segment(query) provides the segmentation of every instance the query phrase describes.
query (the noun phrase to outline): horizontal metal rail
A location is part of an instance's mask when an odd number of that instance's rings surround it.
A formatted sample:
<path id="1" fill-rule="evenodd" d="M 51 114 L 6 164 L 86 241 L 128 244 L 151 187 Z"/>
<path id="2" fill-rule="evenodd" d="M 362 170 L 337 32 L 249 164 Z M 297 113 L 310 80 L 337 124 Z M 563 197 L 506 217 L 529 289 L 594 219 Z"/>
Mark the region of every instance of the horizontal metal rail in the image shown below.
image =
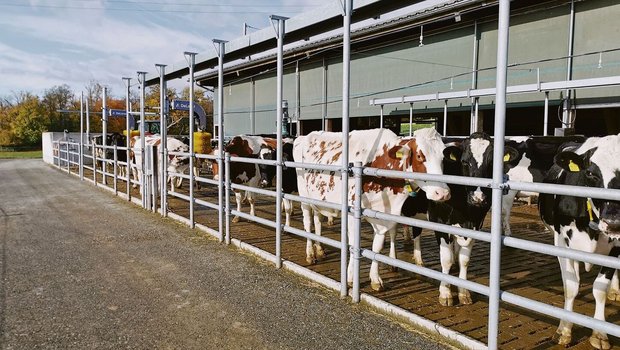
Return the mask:
<path id="1" fill-rule="evenodd" d="M 598 198 L 602 199 L 620 201 L 620 190 L 616 189 L 610 189 L 564 185 L 544 183 L 531 183 L 508 181 L 506 184 L 509 189 L 514 190 L 544 193 L 551 193 L 570 196 Z"/>
<path id="2" fill-rule="evenodd" d="M 167 191 L 167 194 L 174 197 L 181 199 L 183 199 L 189 202 L 190 201 L 190 197 L 177 192 Z"/>
<path id="3" fill-rule="evenodd" d="M 275 223 L 269 220 L 259 217 L 248 214 L 235 210 L 230 209 L 231 214 L 235 215 L 247 220 L 256 222 L 272 228 L 273 228 L 277 227 Z"/>
<path id="4" fill-rule="evenodd" d="M 311 233 L 289 226 L 283 225 L 283 230 L 290 233 L 310 240 L 317 241 L 321 243 L 329 246 L 333 248 L 340 249 L 341 244 L 340 241 L 335 240 L 324 236 L 319 236 L 313 233 Z"/>
<path id="5" fill-rule="evenodd" d="M 194 155 L 196 158 L 205 159 L 217 160 L 218 158 L 218 156 L 217 155 L 205 154 L 199 153 L 195 153 Z"/>
<path id="6" fill-rule="evenodd" d="M 341 204 L 330 202 L 318 200 L 310 198 L 303 197 L 291 194 L 283 194 L 283 198 L 295 201 L 302 203 L 313 205 L 320 207 L 332 209 L 337 210 L 339 213 L 341 210 Z"/>
<path id="7" fill-rule="evenodd" d="M 211 203 L 197 198 L 194 199 L 194 200 L 196 204 L 197 204 L 216 210 L 220 210 L 220 208 L 218 204 Z"/>
<path id="8" fill-rule="evenodd" d="M 273 160 L 265 160 L 258 158 L 237 157 L 230 157 L 230 161 L 232 162 L 245 163 L 253 164 L 266 165 L 273 166 L 277 165 L 277 161 Z"/>
<path id="9" fill-rule="evenodd" d="M 206 178 L 197 176 L 195 176 L 194 180 L 199 182 L 214 185 L 219 185 L 219 181 Z"/>
<path id="10" fill-rule="evenodd" d="M 318 164 L 308 163 L 288 162 L 283 162 L 284 166 L 287 167 L 292 168 L 290 167 L 299 168 L 312 170 L 327 171 L 340 172 L 344 168 L 340 165 L 332 165 Z M 347 170 L 349 169 L 344 169 Z"/>
<path id="11" fill-rule="evenodd" d="M 613 76 L 609 77 L 550 82 L 540 82 L 532 84 L 527 84 L 511 86 L 507 87 L 507 94 L 533 93 L 560 90 L 584 88 L 595 88 L 609 86 L 620 85 L 620 76 Z M 438 92 L 433 94 L 429 94 L 389 98 L 371 99 L 368 104 L 376 106 L 381 105 L 410 103 L 440 100 L 466 98 L 472 98 L 490 96 L 495 96 L 496 92 L 496 88 L 484 88 L 482 89 L 473 89 L 450 92 Z"/>
<path id="12" fill-rule="evenodd" d="M 492 180 L 484 178 L 477 178 L 460 176 L 432 174 L 412 172 L 401 171 L 372 168 L 363 168 L 363 174 L 365 175 L 379 177 L 428 181 L 433 181 L 445 183 L 470 186 L 485 187 L 492 188 Z"/>
<path id="13" fill-rule="evenodd" d="M 244 185 L 231 183 L 230 186 L 232 189 L 236 189 L 241 191 L 245 191 L 253 193 L 261 194 L 266 196 L 275 197 L 277 196 L 277 193 L 273 191 L 258 188 Z"/>

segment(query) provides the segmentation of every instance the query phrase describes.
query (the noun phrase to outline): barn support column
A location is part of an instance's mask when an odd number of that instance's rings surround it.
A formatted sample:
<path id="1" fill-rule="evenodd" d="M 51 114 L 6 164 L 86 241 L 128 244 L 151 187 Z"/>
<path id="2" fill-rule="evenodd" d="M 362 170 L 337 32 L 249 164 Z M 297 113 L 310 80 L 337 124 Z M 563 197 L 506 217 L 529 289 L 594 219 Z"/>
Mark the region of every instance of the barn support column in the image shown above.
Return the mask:
<path id="1" fill-rule="evenodd" d="M 444 100 L 443 117 L 443 136 L 447 136 L 447 126 L 448 118 L 447 120 L 448 112 L 448 105 L 447 107 L 448 101 L 446 100 Z"/>
<path id="2" fill-rule="evenodd" d="M 382 104 L 380 107 L 380 128 L 383 128 L 384 126 L 384 107 Z"/>
<path id="3" fill-rule="evenodd" d="M 103 135 L 102 139 L 103 151 L 102 173 L 103 185 L 107 184 L 107 178 L 106 174 L 107 164 L 106 159 L 107 161 L 107 148 L 106 150 L 107 142 L 107 120 L 108 118 L 106 101 L 107 103 L 107 89 L 108 88 L 104 87 L 102 93 L 102 135 Z"/>
<path id="4" fill-rule="evenodd" d="M 567 71 L 566 80 L 570 81 L 572 78 L 573 58 L 574 50 L 574 37 L 575 15 L 575 7 L 574 0 L 571 0 L 570 9 L 570 22 L 569 26 L 568 49 Z M 565 98 L 563 102 L 562 128 L 567 129 L 573 129 L 574 125 L 575 111 L 572 107 L 572 91 L 568 88 L 565 92 Z M 561 135 L 567 134 L 566 132 L 562 132 Z M 556 134 L 560 134 L 557 131 Z"/>
<path id="5" fill-rule="evenodd" d="M 410 103 L 409 118 L 409 137 L 412 137 L 413 133 L 412 127 L 413 121 L 413 103 Z"/>
<path id="6" fill-rule="evenodd" d="M 327 63 L 325 57 L 323 57 L 323 79 L 322 84 L 323 82 L 322 111 L 322 128 L 321 130 L 325 131 L 329 131 L 332 129 L 328 128 L 327 121 L 327 100 L 328 96 L 327 85 L 327 72 L 328 68 Z"/>
<path id="7" fill-rule="evenodd" d="M 350 88 L 350 71 L 351 21 L 353 0 L 344 0 L 343 37 L 343 59 L 342 68 L 343 72 L 342 85 L 342 151 L 341 160 L 342 164 L 341 175 L 342 186 L 341 199 L 341 285 L 340 294 L 341 298 L 347 297 L 347 279 L 348 237 L 347 225 L 348 219 L 348 200 L 349 188 L 348 183 L 349 177 L 348 173 L 349 165 L 349 110 Z M 359 230 L 352 235 L 360 235 Z M 353 282 L 359 284 L 359 280 Z"/>
<path id="8" fill-rule="evenodd" d="M 168 109 L 166 97 L 167 90 L 167 86 L 165 78 L 165 69 L 166 65 L 162 64 L 155 64 L 160 74 L 160 132 L 161 140 L 159 148 L 159 155 L 161 162 L 160 176 L 161 180 L 159 185 L 160 191 L 160 201 L 161 215 L 165 217 L 167 214 L 167 123 L 166 114 Z"/>
<path id="9" fill-rule="evenodd" d="M 225 229 L 224 224 L 224 143 L 224 124 L 223 115 L 224 111 L 223 102 L 224 89 L 223 85 L 224 75 L 223 70 L 225 51 L 225 45 L 226 41 L 217 39 L 213 39 L 218 57 L 218 107 L 218 156 L 217 154 L 219 184 L 218 185 L 218 203 L 220 209 L 218 213 L 219 237 L 221 243 L 224 239 L 224 233 Z M 226 243 L 230 245 L 230 237 L 226 237 Z M 226 193 L 226 197 L 230 194 Z"/>
<path id="10" fill-rule="evenodd" d="M 499 312 L 500 290 L 500 272 L 502 237 L 502 212 L 501 208 L 504 178 L 503 167 L 506 108 L 507 74 L 508 51 L 510 8 L 510 0 L 500 0 L 499 5 L 496 86 L 496 103 L 494 133 L 492 197 L 491 248 L 490 252 L 489 301 L 488 332 L 488 349 L 495 350 L 498 346 Z"/>
<path id="11" fill-rule="evenodd" d="M 146 184 L 145 177 L 145 80 L 146 72 L 141 71 L 137 73 L 138 75 L 138 80 L 140 84 L 140 144 L 141 164 L 137 164 L 137 166 L 140 166 L 142 170 L 142 175 L 140 179 L 141 195 L 143 209 L 147 207 L 145 191 Z"/>
<path id="12" fill-rule="evenodd" d="M 251 108 L 250 112 L 251 130 L 251 134 L 254 135 L 256 134 L 256 90 L 255 92 L 256 87 L 256 83 L 254 78 L 252 76 L 251 81 Z"/>
<path id="13" fill-rule="evenodd" d="M 277 139 L 276 162 L 276 205 L 275 209 L 276 217 L 276 267 L 280 269 L 282 265 L 281 256 L 282 215 L 282 138 L 283 116 L 283 50 L 285 31 L 285 21 L 289 18 L 274 15 L 270 15 L 270 19 L 274 27 L 277 40 L 277 71 L 276 106 L 276 119 Z"/>
<path id="14" fill-rule="evenodd" d="M 549 92 L 545 90 L 544 114 L 544 121 L 543 132 L 543 136 L 547 136 L 548 134 L 548 127 L 549 107 Z"/>
<path id="15" fill-rule="evenodd" d="M 195 228 L 194 213 L 194 137 L 194 87 L 195 85 L 194 78 L 195 59 L 196 53 L 192 52 L 184 52 L 185 57 L 188 61 L 189 69 L 189 179 L 190 214 L 189 212 L 190 227 Z"/>

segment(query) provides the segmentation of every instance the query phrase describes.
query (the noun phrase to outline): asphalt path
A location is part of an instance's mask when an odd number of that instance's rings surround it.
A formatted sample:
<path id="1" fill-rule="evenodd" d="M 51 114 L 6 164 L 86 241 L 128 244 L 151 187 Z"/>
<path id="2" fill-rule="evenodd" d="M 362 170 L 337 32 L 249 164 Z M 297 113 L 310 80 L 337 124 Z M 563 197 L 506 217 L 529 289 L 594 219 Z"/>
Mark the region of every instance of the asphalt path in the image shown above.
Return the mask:
<path id="1" fill-rule="evenodd" d="M 0 160 L 0 349 L 361 349 L 444 349 L 448 347 L 362 305 L 355 305 L 339 298 L 337 293 L 323 288 L 215 240 L 172 220 L 153 214 L 37 160 Z"/>

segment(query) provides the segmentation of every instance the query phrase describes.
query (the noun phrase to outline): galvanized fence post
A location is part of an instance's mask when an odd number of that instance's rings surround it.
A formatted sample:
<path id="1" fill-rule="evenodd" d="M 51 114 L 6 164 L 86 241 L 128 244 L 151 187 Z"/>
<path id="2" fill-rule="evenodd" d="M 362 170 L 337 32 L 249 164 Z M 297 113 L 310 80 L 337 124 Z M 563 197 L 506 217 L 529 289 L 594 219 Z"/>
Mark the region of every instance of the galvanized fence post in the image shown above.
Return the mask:
<path id="1" fill-rule="evenodd" d="M 227 151 L 225 154 L 225 170 L 224 168 L 225 188 L 224 194 L 225 200 L 225 208 L 220 208 L 221 210 L 225 210 L 225 240 L 226 244 L 230 244 L 231 239 L 230 234 L 230 216 L 231 212 L 230 203 L 230 192 L 231 188 L 230 175 L 230 155 Z"/>
<path id="2" fill-rule="evenodd" d="M 70 161 L 70 157 L 69 142 L 67 141 L 65 141 L 66 151 L 65 156 L 66 154 L 66 159 L 67 171 L 70 175 L 71 172 L 70 167 L 71 164 Z"/>
<path id="3" fill-rule="evenodd" d="M 353 282 L 352 289 L 352 301 L 357 304 L 360 300 L 360 246 L 361 226 L 362 210 L 361 206 L 362 188 L 362 176 L 363 170 L 361 162 L 355 162 L 353 168 L 355 188 L 353 202 L 353 240 L 351 249 L 352 269 L 352 278 Z"/>
<path id="4" fill-rule="evenodd" d="M 113 146 L 114 155 L 113 162 L 113 171 L 114 191 L 115 195 L 118 195 L 117 182 L 118 165 L 117 146 L 115 143 Z"/>
<path id="5" fill-rule="evenodd" d="M 91 152 L 93 164 L 92 163 L 93 169 L 93 181 L 96 188 L 98 184 L 97 183 L 97 159 L 96 155 L 97 153 L 96 148 L 96 144 L 93 142 L 91 142 L 92 150 Z"/>

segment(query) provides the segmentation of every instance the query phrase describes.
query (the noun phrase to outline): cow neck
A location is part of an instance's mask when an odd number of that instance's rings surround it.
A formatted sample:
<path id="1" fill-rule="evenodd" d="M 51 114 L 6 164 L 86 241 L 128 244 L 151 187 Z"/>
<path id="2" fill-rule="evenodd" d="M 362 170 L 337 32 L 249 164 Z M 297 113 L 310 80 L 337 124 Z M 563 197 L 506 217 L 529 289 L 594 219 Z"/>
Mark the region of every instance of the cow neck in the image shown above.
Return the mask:
<path id="1" fill-rule="evenodd" d="M 408 142 L 411 149 L 410 155 L 404 159 L 390 156 L 390 149 L 387 144 L 383 146 L 383 152 L 366 166 L 381 169 L 401 171 L 411 167 L 411 157 L 416 151 L 415 140 L 401 140 L 398 144 L 400 146 L 405 146 Z M 363 176 L 362 180 L 364 192 L 381 192 L 385 190 L 391 190 L 393 194 L 403 193 L 406 191 L 405 188 L 409 182 L 403 179 L 377 177 Z"/>

